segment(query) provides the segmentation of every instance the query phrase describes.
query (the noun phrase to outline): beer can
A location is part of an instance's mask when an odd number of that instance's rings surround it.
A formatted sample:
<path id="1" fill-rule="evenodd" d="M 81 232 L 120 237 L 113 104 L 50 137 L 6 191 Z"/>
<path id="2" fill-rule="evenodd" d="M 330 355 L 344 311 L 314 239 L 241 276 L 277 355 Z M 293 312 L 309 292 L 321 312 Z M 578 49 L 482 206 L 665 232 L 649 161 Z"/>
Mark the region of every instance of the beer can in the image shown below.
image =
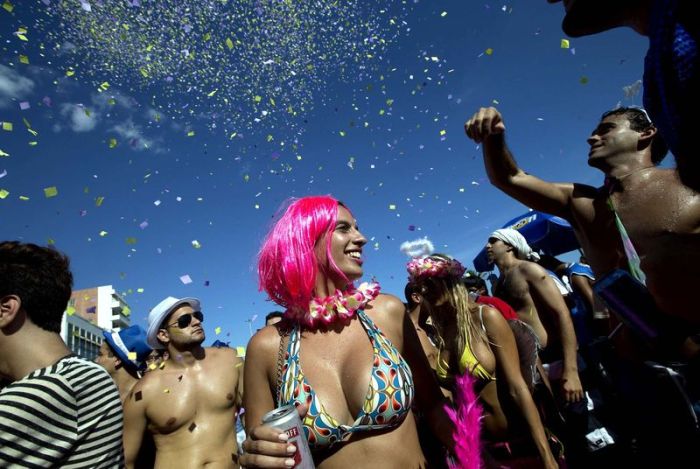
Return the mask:
<path id="1" fill-rule="evenodd" d="M 297 450 L 294 454 L 293 458 L 295 462 L 294 468 L 299 469 L 315 469 L 315 467 L 306 436 L 303 429 L 302 423 L 296 408 L 294 405 L 287 405 L 275 409 L 264 415 L 262 419 L 263 424 L 283 431 L 288 437 L 288 442 L 296 446 Z"/>

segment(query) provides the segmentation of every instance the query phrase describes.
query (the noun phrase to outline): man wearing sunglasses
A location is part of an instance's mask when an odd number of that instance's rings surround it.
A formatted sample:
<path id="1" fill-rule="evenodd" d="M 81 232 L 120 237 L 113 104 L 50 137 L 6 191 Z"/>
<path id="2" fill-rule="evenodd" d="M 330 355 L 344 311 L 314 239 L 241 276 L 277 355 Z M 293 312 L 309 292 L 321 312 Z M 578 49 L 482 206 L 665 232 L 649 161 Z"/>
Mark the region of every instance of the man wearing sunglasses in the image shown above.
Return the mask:
<path id="1" fill-rule="evenodd" d="M 125 405 L 124 444 L 127 469 L 138 464 L 137 457 L 144 430 L 151 432 L 156 446 L 156 467 L 176 467 L 199 468 L 205 467 L 238 468 L 238 451 L 235 430 L 235 417 L 240 407 L 243 388 L 243 363 L 234 349 L 225 347 L 202 348 L 205 337 L 203 326 L 204 317 L 198 299 L 168 297 L 152 309 L 149 315 L 147 336 L 149 345 L 155 349 L 167 349 L 168 357 L 161 366 L 145 375 L 134 388 Z"/>

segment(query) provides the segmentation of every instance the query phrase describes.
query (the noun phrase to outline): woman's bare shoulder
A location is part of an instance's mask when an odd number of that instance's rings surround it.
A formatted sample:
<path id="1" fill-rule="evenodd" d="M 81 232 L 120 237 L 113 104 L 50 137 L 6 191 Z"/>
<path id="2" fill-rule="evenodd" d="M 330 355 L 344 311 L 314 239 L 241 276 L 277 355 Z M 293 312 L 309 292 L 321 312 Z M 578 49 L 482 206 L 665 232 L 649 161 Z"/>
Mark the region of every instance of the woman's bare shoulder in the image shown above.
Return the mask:
<path id="1" fill-rule="evenodd" d="M 405 304 L 396 296 L 389 294 L 379 294 L 370 304 L 374 310 L 378 313 L 389 316 L 394 317 L 398 320 L 402 320 L 406 310 Z"/>
<path id="2" fill-rule="evenodd" d="M 251 354 L 259 354 L 263 356 L 266 356 L 272 352 L 276 353 L 279 347 L 281 336 L 279 327 L 283 327 L 276 324 L 277 325 L 265 326 L 255 333 L 248 343 L 246 350 L 247 357 L 250 358 Z"/>

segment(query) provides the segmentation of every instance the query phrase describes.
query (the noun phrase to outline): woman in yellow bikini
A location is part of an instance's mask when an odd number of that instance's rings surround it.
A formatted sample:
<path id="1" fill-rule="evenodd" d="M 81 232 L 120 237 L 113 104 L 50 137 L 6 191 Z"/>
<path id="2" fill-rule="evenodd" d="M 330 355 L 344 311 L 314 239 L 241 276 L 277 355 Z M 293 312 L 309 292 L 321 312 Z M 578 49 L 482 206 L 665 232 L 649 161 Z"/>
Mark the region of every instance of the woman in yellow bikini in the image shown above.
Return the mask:
<path id="1" fill-rule="evenodd" d="M 421 289 L 427 311 L 438 334 L 439 355 L 436 372 L 442 385 L 448 389 L 453 388 L 457 376 L 468 373 L 475 379 L 475 391 L 479 396 L 483 411 L 482 437 L 486 443 L 486 451 L 505 467 L 532 467 L 532 459 L 525 463 L 518 455 L 522 446 L 534 448 L 534 454 L 539 456 L 542 467 L 555 468 L 559 466 L 551 451 L 546 433 L 531 394 L 521 372 L 515 338 L 507 322 L 498 311 L 488 306 L 475 304 L 470 300 L 467 289 L 461 281 L 464 268 L 459 262 L 447 256 L 437 254 L 426 257 L 413 259 L 408 265 L 409 279 Z"/>

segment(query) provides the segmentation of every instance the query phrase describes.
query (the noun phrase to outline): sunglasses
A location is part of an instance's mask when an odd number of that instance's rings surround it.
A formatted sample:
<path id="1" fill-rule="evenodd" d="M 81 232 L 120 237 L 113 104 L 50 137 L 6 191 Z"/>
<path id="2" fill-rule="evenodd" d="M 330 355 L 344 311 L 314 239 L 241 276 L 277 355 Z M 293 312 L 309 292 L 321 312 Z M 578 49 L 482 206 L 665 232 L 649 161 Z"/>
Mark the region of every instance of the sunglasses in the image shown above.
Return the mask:
<path id="1" fill-rule="evenodd" d="M 202 311 L 196 311 L 192 313 L 182 314 L 175 323 L 167 324 L 168 327 L 176 325 L 181 329 L 188 327 L 191 323 L 194 316 L 199 322 L 203 322 L 204 317 Z"/>

